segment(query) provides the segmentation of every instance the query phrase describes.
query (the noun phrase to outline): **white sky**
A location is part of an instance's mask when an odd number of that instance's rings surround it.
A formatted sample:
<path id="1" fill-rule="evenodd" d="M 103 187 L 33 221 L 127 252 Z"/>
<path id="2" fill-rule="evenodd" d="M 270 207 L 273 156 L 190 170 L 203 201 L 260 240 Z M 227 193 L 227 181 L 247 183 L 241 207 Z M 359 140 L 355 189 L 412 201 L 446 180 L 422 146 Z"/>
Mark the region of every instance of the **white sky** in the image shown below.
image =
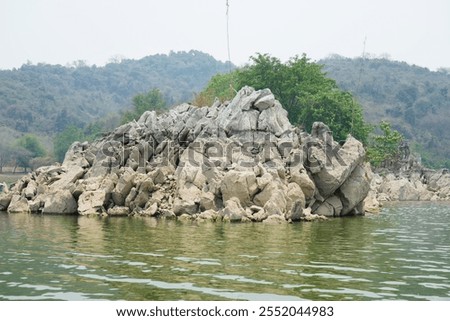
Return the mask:
<path id="1" fill-rule="evenodd" d="M 64 64 L 78 60 L 86 60 L 88 64 L 104 65 L 111 57 L 119 55 L 129 58 L 138 59 L 151 54 L 194 49 L 206 52 L 223 61 L 227 60 L 226 29 L 226 0 L 4 0 L 0 0 L 0 69 L 19 67 L 29 60 L 34 63 Z M 317 60 L 333 53 L 349 57 L 361 56 L 366 38 L 366 52 L 377 55 L 389 54 L 392 59 L 430 68 L 450 67 L 450 0 L 239 0 L 229 0 L 230 6 L 229 16 L 231 59 L 237 66 L 247 62 L 249 57 L 257 52 L 269 53 L 284 60 L 297 54 L 306 53 L 308 57 Z"/>

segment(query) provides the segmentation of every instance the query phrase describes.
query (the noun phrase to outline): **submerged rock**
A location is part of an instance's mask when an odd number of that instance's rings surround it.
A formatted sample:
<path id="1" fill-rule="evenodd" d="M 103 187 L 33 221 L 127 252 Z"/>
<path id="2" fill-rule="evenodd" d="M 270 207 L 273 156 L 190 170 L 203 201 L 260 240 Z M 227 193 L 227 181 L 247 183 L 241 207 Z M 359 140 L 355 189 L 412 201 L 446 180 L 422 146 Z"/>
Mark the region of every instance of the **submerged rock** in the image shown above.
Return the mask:
<path id="1" fill-rule="evenodd" d="M 47 213 L 77 213 L 81 215 L 109 215 L 113 216 L 134 215 L 154 216 L 168 219 L 177 218 L 200 221 L 279 222 L 322 219 L 326 216 L 339 216 L 353 214 L 362 214 L 361 205 L 369 190 L 371 175 L 370 168 L 364 162 L 365 153 L 361 143 L 350 135 L 341 147 L 334 139 L 325 123 L 314 123 L 311 136 L 290 124 L 286 112 L 268 88 L 258 91 L 244 86 L 230 103 L 216 103 L 211 107 L 198 107 L 187 104 L 182 104 L 161 115 L 149 110 L 137 120 L 121 126 L 101 139 L 90 143 L 74 143 L 69 149 L 61 166 L 42 167 L 20 180 L 9 194 L 1 195 L 0 206 L 12 212 L 27 211 Z"/>

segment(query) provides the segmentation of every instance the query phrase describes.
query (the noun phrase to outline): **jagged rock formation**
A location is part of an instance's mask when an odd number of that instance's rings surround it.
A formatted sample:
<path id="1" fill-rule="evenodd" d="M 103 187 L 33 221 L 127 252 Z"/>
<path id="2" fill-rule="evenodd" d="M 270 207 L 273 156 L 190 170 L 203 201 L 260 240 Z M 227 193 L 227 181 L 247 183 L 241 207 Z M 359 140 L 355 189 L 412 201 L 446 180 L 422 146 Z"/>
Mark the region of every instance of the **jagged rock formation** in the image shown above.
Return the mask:
<path id="1" fill-rule="evenodd" d="M 369 190 L 371 175 L 370 167 L 364 162 L 365 151 L 361 143 L 350 135 L 342 146 L 335 142 L 328 127 L 322 123 L 314 123 L 311 136 L 291 125 L 286 112 L 268 89 L 258 91 L 244 86 L 231 102 L 201 108 L 187 104 L 180 105 L 159 116 L 153 111 L 144 113 L 138 121 L 123 125 L 103 138 L 92 143 L 74 143 L 69 150 L 62 165 L 41 168 L 19 180 L 10 193 L 0 197 L 0 210 L 6 209 L 10 212 L 33 212 L 90 215 L 144 215 L 171 218 L 206 220 L 283 222 L 324 217 L 364 214 L 363 201 Z"/>
<path id="2" fill-rule="evenodd" d="M 437 170 L 428 169 L 422 166 L 415 157 L 412 155 L 400 162 L 395 170 L 380 170 L 375 174 L 372 182 L 370 195 L 376 198 L 379 202 L 388 201 L 443 201 L 450 200 L 450 174 L 447 169 Z"/>

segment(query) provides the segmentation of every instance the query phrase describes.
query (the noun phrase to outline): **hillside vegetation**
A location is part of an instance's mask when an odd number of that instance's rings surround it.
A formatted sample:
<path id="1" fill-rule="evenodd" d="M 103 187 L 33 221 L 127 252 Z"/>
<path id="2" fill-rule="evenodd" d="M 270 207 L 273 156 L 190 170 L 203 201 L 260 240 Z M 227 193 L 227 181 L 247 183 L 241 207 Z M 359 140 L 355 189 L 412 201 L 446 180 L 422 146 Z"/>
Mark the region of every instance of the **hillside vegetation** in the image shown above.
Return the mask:
<path id="1" fill-rule="evenodd" d="M 215 60 L 212 56 L 196 51 L 159 55 L 150 56 L 137 60 L 123 60 L 119 63 L 110 63 L 103 67 L 89 66 L 79 63 L 71 67 L 66 67 L 59 65 L 39 64 L 35 65 L 27 64 L 18 69 L 0 71 L 0 124 L 20 132 L 56 133 L 61 131 L 70 124 L 81 126 L 109 113 L 122 110 L 131 104 L 131 98 L 136 94 L 145 92 L 157 87 L 163 94 L 166 101 L 171 104 L 191 99 L 194 92 L 200 90 L 214 74 L 228 70 L 227 64 Z"/>
<path id="2" fill-rule="evenodd" d="M 334 80 L 326 76 L 320 65 L 311 61 L 306 55 L 293 57 L 284 63 L 278 58 L 265 54 L 258 54 L 250 58 L 251 63 L 226 74 L 220 74 L 213 77 L 203 91 L 196 96 L 196 103 L 211 105 L 216 96 L 223 100 L 231 99 L 234 95 L 234 88 L 241 88 L 246 85 L 259 89 L 269 88 L 288 112 L 288 117 L 291 123 L 301 126 L 310 132 L 314 122 L 320 121 L 326 123 L 330 128 L 335 138 L 341 141 L 345 140 L 349 133 L 363 142 L 367 141 L 369 129 L 363 118 L 361 106 L 353 99 L 352 95 L 338 88 Z"/>
<path id="3" fill-rule="evenodd" d="M 44 146 L 48 154 L 53 154 L 53 139 L 57 134 L 74 127 L 82 129 L 88 134 L 100 128 L 107 130 L 112 129 L 120 123 L 123 113 L 132 107 L 132 99 L 135 95 L 146 93 L 156 88 L 160 91 L 167 106 L 191 100 L 194 94 L 202 88 L 213 75 L 230 69 L 230 65 L 216 60 L 212 56 L 198 51 L 173 52 L 168 55 L 157 54 L 137 60 L 125 59 L 119 62 L 110 63 L 103 67 L 88 66 L 81 62 L 74 63 L 70 66 L 52 65 L 40 63 L 36 65 L 26 64 L 20 68 L 11 70 L 0 70 L 0 130 L 2 139 L 0 143 L 0 160 L 8 158 L 11 150 L 17 152 L 18 146 L 15 142 L 25 134 L 31 134 L 37 137 Z"/>
<path id="4" fill-rule="evenodd" d="M 263 55 L 252 57 L 251 63 L 229 73 L 230 65 L 218 61 L 208 54 L 195 51 L 150 56 L 137 60 L 124 59 L 102 67 L 88 66 L 81 61 L 68 66 L 41 64 L 27 64 L 18 69 L 0 71 L 0 172 L 3 166 L 35 167 L 49 161 L 61 160 L 67 148 L 73 140 L 93 139 L 103 131 L 111 130 L 122 122 L 137 118 L 145 109 L 163 109 L 180 102 L 190 101 L 196 93 L 195 102 L 200 106 L 211 105 L 216 96 L 225 101 L 244 85 L 249 85 L 259 89 L 269 87 L 289 112 L 289 120 L 310 130 L 312 122 L 319 120 L 329 124 L 337 138 L 342 140 L 349 131 L 363 141 L 379 136 L 368 135 L 367 123 L 377 126 L 387 121 L 407 139 L 413 151 L 421 153 L 424 164 L 431 167 L 450 167 L 450 149 L 447 142 L 450 138 L 450 78 L 448 71 L 432 72 L 427 69 L 385 59 L 350 59 L 334 55 L 315 64 L 304 56 L 292 58 L 285 63 L 274 57 Z M 46 151 L 37 153 L 29 145 L 30 138 L 34 145 Z M 373 133 L 382 134 L 382 126 Z"/>
<path id="5" fill-rule="evenodd" d="M 421 153 L 423 164 L 433 167 L 445 167 L 450 168 L 450 148 L 448 142 L 450 138 L 450 74 L 443 69 L 438 72 L 433 72 L 427 69 L 385 59 L 351 59 L 338 56 L 333 56 L 318 62 L 324 65 L 324 69 L 331 78 L 335 79 L 340 88 L 353 94 L 362 105 L 365 118 L 369 123 L 377 123 L 383 120 L 387 121 L 407 139 L 413 151 Z"/>

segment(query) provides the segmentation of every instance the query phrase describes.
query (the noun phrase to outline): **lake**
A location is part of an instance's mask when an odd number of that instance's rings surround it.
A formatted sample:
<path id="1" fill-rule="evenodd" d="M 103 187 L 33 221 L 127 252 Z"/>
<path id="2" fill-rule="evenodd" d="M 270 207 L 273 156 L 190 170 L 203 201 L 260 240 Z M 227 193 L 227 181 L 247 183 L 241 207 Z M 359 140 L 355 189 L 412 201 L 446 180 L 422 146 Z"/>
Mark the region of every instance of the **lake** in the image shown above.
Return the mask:
<path id="1" fill-rule="evenodd" d="M 0 300 L 450 300 L 450 207 L 448 203 L 417 203 L 388 204 L 380 214 L 360 217 L 332 219 L 328 221 L 273 225 L 261 223 L 236 224 L 224 223 L 191 223 L 132 217 L 118 218 L 103 218 L 68 216 L 50 216 L 0 213 Z"/>

